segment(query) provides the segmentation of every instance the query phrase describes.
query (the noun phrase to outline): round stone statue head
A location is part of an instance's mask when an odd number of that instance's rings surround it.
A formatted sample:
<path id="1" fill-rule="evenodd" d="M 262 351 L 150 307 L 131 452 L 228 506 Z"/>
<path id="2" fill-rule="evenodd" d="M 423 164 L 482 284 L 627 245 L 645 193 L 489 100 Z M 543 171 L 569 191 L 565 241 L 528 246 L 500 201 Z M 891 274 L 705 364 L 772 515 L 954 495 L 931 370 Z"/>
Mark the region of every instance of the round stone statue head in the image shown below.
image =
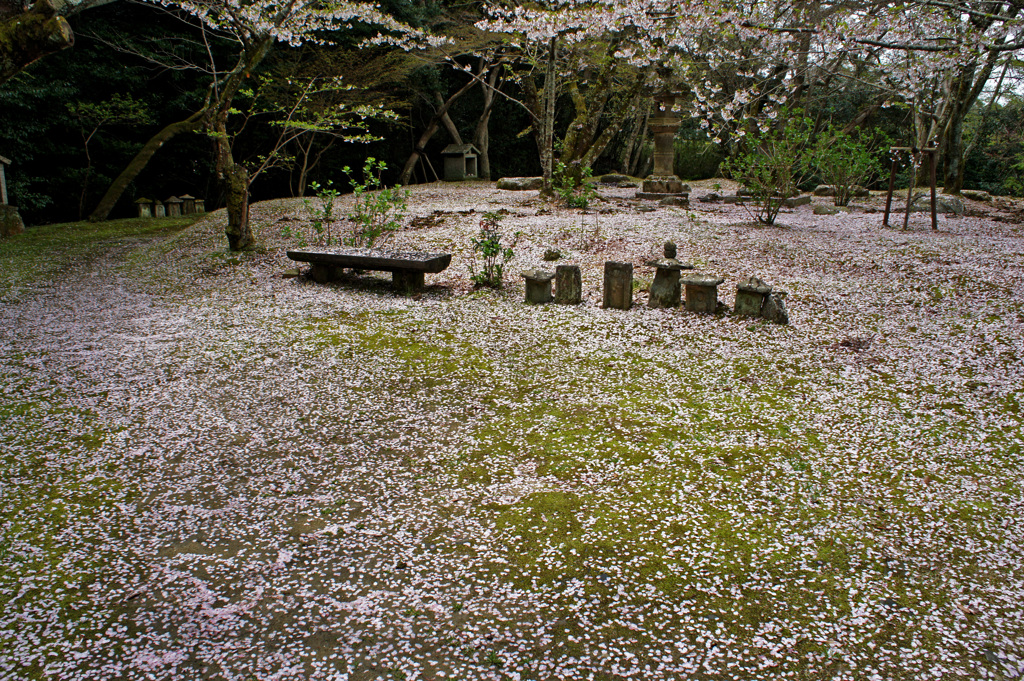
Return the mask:
<path id="1" fill-rule="evenodd" d="M 671 242 L 666 242 L 664 246 L 664 257 L 670 259 L 675 259 L 677 254 L 677 248 L 675 244 Z"/>

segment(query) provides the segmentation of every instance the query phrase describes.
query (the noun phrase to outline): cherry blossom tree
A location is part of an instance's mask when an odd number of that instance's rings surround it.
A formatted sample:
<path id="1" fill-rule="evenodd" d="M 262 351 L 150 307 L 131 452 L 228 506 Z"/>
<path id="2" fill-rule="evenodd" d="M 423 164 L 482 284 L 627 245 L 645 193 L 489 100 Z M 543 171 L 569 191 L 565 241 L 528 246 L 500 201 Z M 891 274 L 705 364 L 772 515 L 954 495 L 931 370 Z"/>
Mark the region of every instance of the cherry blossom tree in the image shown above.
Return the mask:
<path id="1" fill-rule="evenodd" d="M 915 111 L 917 146 L 937 137 L 948 153 L 947 174 L 955 185 L 962 150 L 962 121 L 1001 59 L 1024 48 L 1019 0 L 1000 2 L 921 0 L 914 2 L 785 2 L 781 0 L 707 1 L 569 0 L 522 7 L 493 7 L 486 28 L 538 42 L 578 43 L 587 40 L 617 41 L 616 57 L 639 67 L 656 66 L 663 79 L 660 86 L 688 93 L 691 114 L 702 119 L 704 127 L 723 141 L 743 132 L 753 121 L 767 127 L 784 110 L 801 106 L 820 88 L 855 83 L 875 87 L 880 94 L 878 105 L 901 102 Z"/>
<path id="2" fill-rule="evenodd" d="M 398 43 L 418 34 L 371 5 L 347 0 L 338 0 L 326 3 L 319 0 L 252 0 L 240 3 L 229 0 L 161 0 L 159 4 L 181 15 L 184 20 L 195 22 L 205 39 L 226 39 L 237 46 L 234 63 L 228 68 L 220 68 L 209 49 L 209 89 L 203 105 L 189 118 L 167 126 L 149 141 L 112 185 L 89 219 L 104 220 L 124 190 L 158 149 L 169 139 L 180 132 L 204 130 L 214 137 L 217 147 L 216 172 L 226 187 L 228 216 L 227 238 L 230 250 L 250 249 L 256 242 L 248 218 L 249 173 L 233 156 L 228 124 L 236 94 L 275 45 L 281 42 L 295 47 L 307 42 L 324 43 L 329 42 L 331 32 L 353 28 L 356 23 L 375 25 L 400 36 L 391 41 Z"/>

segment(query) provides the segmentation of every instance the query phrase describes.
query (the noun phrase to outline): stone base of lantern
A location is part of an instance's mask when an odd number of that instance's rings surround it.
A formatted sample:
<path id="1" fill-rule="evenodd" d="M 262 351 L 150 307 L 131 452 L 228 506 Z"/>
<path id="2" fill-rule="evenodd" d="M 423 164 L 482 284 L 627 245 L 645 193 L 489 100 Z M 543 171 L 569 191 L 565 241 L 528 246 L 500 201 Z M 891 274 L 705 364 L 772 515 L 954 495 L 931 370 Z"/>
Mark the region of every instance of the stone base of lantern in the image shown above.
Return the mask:
<path id="1" fill-rule="evenodd" d="M 0 237 L 6 237 L 20 235 L 25 231 L 25 227 L 17 207 L 5 204 L 0 204 Z"/>
<path id="2" fill-rule="evenodd" d="M 658 176 L 652 175 L 643 181 L 642 190 L 636 193 L 637 198 L 648 200 L 660 200 L 669 197 L 688 197 L 691 190 L 688 184 L 684 184 L 676 175 Z"/>

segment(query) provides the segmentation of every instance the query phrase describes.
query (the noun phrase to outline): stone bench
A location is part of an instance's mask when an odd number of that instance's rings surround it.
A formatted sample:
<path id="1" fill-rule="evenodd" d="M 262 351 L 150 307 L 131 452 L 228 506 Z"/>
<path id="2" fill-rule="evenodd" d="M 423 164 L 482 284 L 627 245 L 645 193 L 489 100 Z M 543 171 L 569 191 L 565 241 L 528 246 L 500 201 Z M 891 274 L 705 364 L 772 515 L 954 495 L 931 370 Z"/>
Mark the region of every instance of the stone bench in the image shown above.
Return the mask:
<path id="1" fill-rule="evenodd" d="M 341 249 L 329 251 L 288 250 L 287 255 L 291 260 L 311 263 L 310 277 L 320 283 L 337 279 L 344 268 L 363 270 L 391 272 L 395 290 L 405 293 L 417 292 L 423 288 L 426 273 L 439 273 L 448 267 L 451 261 L 452 254 L 411 252 L 396 252 L 365 249 Z"/>

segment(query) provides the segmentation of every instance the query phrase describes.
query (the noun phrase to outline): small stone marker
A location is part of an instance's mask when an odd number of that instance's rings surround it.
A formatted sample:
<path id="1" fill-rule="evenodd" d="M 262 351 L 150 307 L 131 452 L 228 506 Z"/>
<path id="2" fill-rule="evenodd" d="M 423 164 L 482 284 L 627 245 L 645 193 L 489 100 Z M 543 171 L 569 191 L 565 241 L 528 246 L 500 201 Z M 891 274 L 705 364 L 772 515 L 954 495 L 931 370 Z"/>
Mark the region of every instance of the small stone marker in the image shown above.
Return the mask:
<path id="1" fill-rule="evenodd" d="M 703 274 L 692 274 L 681 278 L 681 282 L 685 287 L 685 306 L 688 311 L 700 313 L 715 313 L 717 309 L 717 286 L 724 282 L 724 278 Z"/>
<path id="2" fill-rule="evenodd" d="M 205 200 L 198 197 L 195 201 L 195 208 L 197 213 L 205 213 Z"/>
<path id="3" fill-rule="evenodd" d="M 556 267 L 555 294 L 554 302 L 558 304 L 579 305 L 582 301 L 582 289 L 581 272 L 579 266 L 573 265 L 559 265 Z"/>
<path id="4" fill-rule="evenodd" d="M 784 199 L 783 205 L 788 208 L 794 208 L 805 205 L 809 205 L 811 202 L 811 195 L 803 195 L 801 196 L 793 197 Z"/>
<path id="5" fill-rule="evenodd" d="M 528 304 L 544 304 L 550 302 L 553 298 L 551 288 L 551 281 L 555 278 L 555 273 L 549 271 L 537 269 L 522 271 L 521 275 L 526 279 L 525 292 L 525 302 Z"/>
<path id="6" fill-rule="evenodd" d="M 168 217 L 177 217 L 182 215 L 182 211 L 181 209 L 183 202 L 181 199 L 175 196 L 170 196 L 165 202 Z"/>
<path id="7" fill-rule="evenodd" d="M 161 218 L 166 217 L 166 208 L 162 201 L 156 200 L 153 207 L 154 217 Z"/>
<path id="8" fill-rule="evenodd" d="M 179 197 L 182 201 L 182 214 L 185 215 L 196 213 L 196 198 L 188 194 L 185 194 Z"/>
<path id="9" fill-rule="evenodd" d="M 761 312 L 761 316 L 766 320 L 778 324 L 789 324 L 789 319 L 784 300 L 786 295 L 784 292 L 776 292 L 768 295 L 765 300 Z"/>
<path id="10" fill-rule="evenodd" d="M 771 293 L 772 287 L 756 277 L 751 276 L 737 285 L 737 291 L 735 303 L 735 314 L 759 317 L 766 297 Z"/>
<path id="11" fill-rule="evenodd" d="M 678 307 L 681 302 L 680 270 L 687 269 L 693 269 L 693 265 L 681 263 L 676 259 L 677 249 L 675 244 L 667 241 L 664 247 L 664 258 L 647 262 L 646 265 L 657 268 L 656 275 L 650 288 L 648 306 L 652 308 L 669 308 Z"/>
<path id="12" fill-rule="evenodd" d="M 617 309 L 630 310 L 632 303 L 633 264 L 609 261 L 605 263 L 604 276 L 603 309 Z"/>

